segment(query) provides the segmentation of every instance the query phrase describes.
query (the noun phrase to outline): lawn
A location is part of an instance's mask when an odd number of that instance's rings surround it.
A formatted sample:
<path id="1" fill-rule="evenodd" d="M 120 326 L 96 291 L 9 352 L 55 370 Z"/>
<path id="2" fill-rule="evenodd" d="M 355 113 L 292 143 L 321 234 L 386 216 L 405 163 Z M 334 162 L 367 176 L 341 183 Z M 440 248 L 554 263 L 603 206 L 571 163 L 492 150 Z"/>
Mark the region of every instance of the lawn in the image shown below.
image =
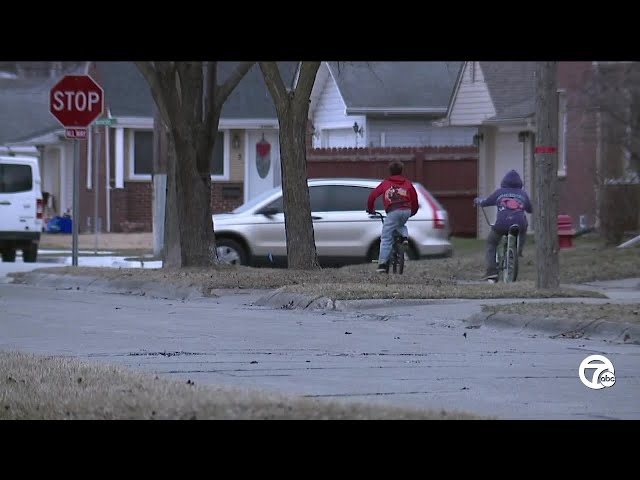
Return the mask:
<path id="1" fill-rule="evenodd" d="M 421 260 L 407 262 L 404 275 L 387 275 L 375 273 L 375 264 L 363 264 L 312 271 L 302 271 L 279 268 L 256 268 L 224 265 L 211 268 L 159 269 L 124 269 L 81 267 L 58 267 L 40 270 L 49 272 L 168 283 L 183 286 L 197 286 L 206 294 L 212 290 L 227 288 L 273 289 L 283 287 L 294 292 L 316 295 L 323 294 L 335 299 L 386 298 L 528 298 L 603 296 L 592 292 L 570 288 L 570 284 L 638 276 L 640 271 L 640 246 L 623 249 L 606 247 L 596 236 L 584 236 L 576 239 L 574 248 L 559 250 L 562 289 L 551 293 L 535 290 L 535 246 L 532 238 L 528 243 L 520 263 L 518 283 L 510 285 L 479 282 L 484 270 L 484 240 L 454 238 L 455 253 L 451 258 Z M 12 274 L 19 280 L 21 274 Z"/>

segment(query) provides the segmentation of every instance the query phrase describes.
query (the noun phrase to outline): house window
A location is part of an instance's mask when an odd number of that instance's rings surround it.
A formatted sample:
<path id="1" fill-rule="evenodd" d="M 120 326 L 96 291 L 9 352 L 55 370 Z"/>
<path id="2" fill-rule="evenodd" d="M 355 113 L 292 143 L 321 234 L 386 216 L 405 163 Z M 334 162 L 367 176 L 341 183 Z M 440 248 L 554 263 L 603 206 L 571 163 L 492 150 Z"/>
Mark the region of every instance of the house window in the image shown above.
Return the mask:
<path id="1" fill-rule="evenodd" d="M 562 90 L 558 92 L 558 176 L 566 176 L 567 172 L 567 103 L 566 92 Z"/>
<path id="2" fill-rule="evenodd" d="M 129 180 L 149 180 L 153 172 L 153 130 L 133 130 L 129 132 Z"/>
<path id="3" fill-rule="evenodd" d="M 230 150 L 229 141 L 230 133 L 227 129 L 223 131 L 218 131 L 215 142 L 214 147 L 210 161 L 210 171 L 212 179 L 223 180 L 229 180 L 229 148 Z"/>

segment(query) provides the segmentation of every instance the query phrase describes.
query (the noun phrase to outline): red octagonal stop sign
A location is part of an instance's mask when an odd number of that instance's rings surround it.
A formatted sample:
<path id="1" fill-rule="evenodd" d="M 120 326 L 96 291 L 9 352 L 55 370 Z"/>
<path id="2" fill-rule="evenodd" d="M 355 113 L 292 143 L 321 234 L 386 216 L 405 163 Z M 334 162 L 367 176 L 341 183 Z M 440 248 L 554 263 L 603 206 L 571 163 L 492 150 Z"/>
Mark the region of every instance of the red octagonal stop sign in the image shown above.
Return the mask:
<path id="1" fill-rule="evenodd" d="M 102 115 L 104 107 L 104 98 L 103 89 L 88 75 L 66 75 L 50 89 L 50 113 L 66 128 L 86 128 L 97 118 Z"/>

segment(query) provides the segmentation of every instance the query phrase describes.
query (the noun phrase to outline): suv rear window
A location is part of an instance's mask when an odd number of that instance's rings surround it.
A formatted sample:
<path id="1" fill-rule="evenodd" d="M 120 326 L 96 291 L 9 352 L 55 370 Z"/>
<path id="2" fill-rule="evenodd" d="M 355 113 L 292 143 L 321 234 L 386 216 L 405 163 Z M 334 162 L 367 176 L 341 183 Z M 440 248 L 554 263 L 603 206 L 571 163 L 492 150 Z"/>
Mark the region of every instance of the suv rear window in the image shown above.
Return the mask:
<path id="1" fill-rule="evenodd" d="M 8 164 L 0 164 L 0 193 L 14 193 L 28 191 L 32 190 L 33 186 L 32 170 L 29 165 L 13 164 L 6 163 Z"/>

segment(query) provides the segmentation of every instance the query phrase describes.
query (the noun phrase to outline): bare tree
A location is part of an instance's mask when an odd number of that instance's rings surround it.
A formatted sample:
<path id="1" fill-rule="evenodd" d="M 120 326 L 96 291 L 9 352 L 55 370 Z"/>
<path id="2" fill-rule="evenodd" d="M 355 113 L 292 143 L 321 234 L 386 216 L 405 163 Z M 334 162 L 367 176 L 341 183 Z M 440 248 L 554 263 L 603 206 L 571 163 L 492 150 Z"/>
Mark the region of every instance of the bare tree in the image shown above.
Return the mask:
<path id="1" fill-rule="evenodd" d="M 306 141 L 309 106 L 311 91 L 321 62 L 300 62 L 295 88 L 290 88 L 284 83 L 276 62 L 259 62 L 266 83 L 275 105 L 279 122 L 279 133 L 284 210 L 287 250 L 288 267 L 295 269 L 314 269 L 319 268 L 316 250 L 307 179 Z"/>
<path id="2" fill-rule="evenodd" d="M 560 284 L 559 269 L 559 243 L 557 235 L 558 197 L 557 175 L 558 115 L 557 76 L 557 62 L 538 62 L 536 70 L 536 112 L 535 119 L 537 131 L 536 135 L 534 164 L 535 192 L 535 203 L 533 212 L 535 231 L 536 255 L 536 288 L 543 289 L 558 289 Z"/>
<path id="3" fill-rule="evenodd" d="M 596 172 L 596 186 L 600 234 L 609 244 L 616 244 L 622 241 L 624 234 L 630 231 L 637 230 L 640 225 L 640 127 L 640 62 L 596 62 L 581 100 L 580 107 L 594 114 L 597 120 L 592 129 L 585 129 L 584 134 L 597 139 L 598 157 Z"/>
<path id="4" fill-rule="evenodd" d="M 256 62 L 241 62 L 223 84 L 218 84 L 217 72 L 218 62 L 136 62 L 137 66 L 148 82 L 160 116 L 168 131 L 169 143 L 167 174 L 167 205 L 173 205 L 175 214 L 168 218 L 167 232 L 175 231 L 176 235 L 165 237 L 173 244 L 166 244 L 165 248 L 176 253 L 165 257 L 164 267 L 211 266 L 217 262 L 214 231 L 211 213 L 211 158 L 223 104 L 233 90 Z"/>

